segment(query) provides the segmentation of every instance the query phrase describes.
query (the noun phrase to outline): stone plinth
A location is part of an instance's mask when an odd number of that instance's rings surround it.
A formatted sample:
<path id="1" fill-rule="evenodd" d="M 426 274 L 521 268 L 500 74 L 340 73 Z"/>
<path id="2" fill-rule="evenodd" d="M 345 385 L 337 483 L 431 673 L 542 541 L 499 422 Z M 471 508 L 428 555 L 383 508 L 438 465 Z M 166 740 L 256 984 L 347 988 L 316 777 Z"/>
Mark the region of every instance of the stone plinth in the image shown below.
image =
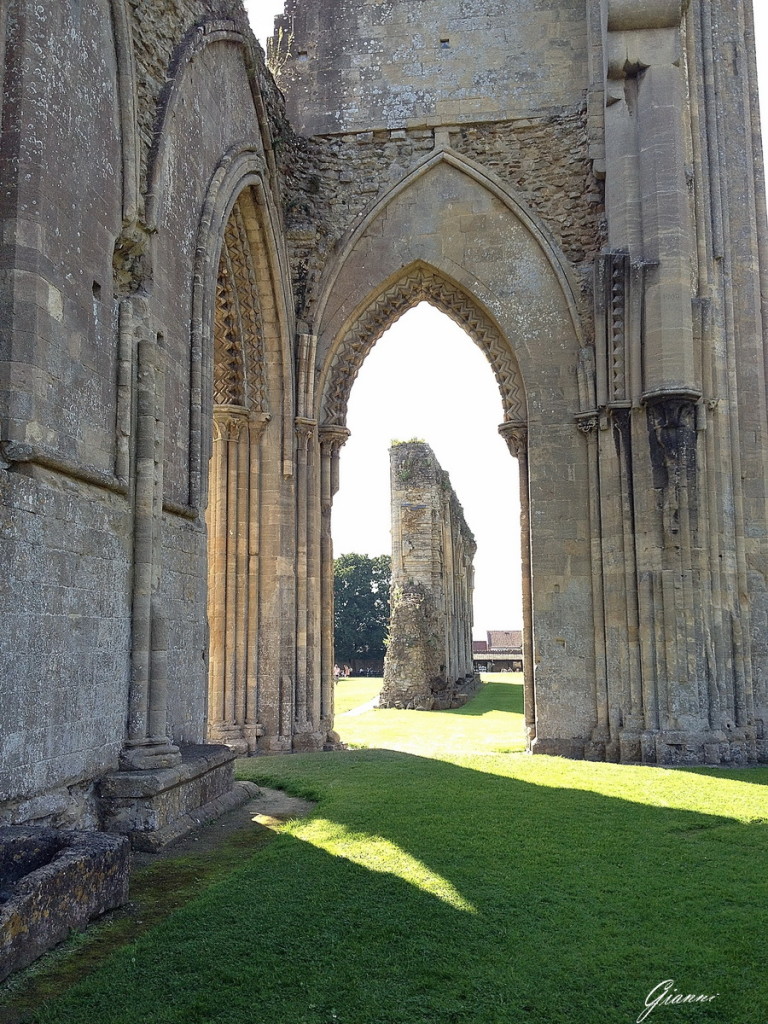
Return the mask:
<path id="1" fill-rule="evenodd" d="M 479 686 L 479 678 L 473 670 L 471 643 L 473 574 L 472 561 L 476 546 L 450 482 L 427 444 L 415 441 L 393 445 L 390 451 L 392 500 L 392 591 L 390 629 L 380 706 L 424 710 L 460 707 Z"/>
<path id="2" fill-rule="evenodd" d="M 16 970 L 22 969 L 68 936 L 71 930 L 82 928 L 91 920 L 127 901 L 130 858 L 129 844 L 126 838 L 93 832 L 69 832 L 34 826 L 0 827 L 0 981 Z"/>
<path id="3" fill-rule="evenodd" d="M 158 850 L 200 824 L 213 819 L 244 802 L 253 795 L 256 787 L 249 783 L 234 783 L 233 776 L 234 753 L 224 745 L 201 745 L 182 748 L 182 762 L 175 767 L 152 770 L 117 772 L 106 776 L 99 784 L 100 810 L 105 831 L 126 835 L 134 848 L 151 852 Z"/>

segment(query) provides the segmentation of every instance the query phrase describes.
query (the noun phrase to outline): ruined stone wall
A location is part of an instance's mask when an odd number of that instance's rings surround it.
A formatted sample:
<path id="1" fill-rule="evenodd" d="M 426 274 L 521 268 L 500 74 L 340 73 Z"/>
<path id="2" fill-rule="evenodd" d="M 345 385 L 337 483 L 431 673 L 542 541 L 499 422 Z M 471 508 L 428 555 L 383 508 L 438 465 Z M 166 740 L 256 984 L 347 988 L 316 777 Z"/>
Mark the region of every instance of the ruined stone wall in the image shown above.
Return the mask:
<path id="1" fill-rule="evenodd" d="M 249 578 L 247 615 L 234 584 L 227 604 L 210 611 L 227 643 L 229 611 L 240 615 L 236 680 L 210 675 L 222 736 L 250 750 L 273 751 L 333 745 L 331 513 L 350 387 L 371 345 L 411 305 L 427 299 L 460 323 L 488 356 L 503 395 L 503 432 L 521 472 L 526 623 L 526 722 L 532 750 L 651 762 L 742 761 L 768 757 L 768 612 L 767 413 L 762 297 L 766 292 L 765 208 L 757 110 L 751 4 L 746 0 L 509 0 L 398 0 L 288 5 L 296 32 L 280 78 L 298 121 L 291 127 L 238 0 L 81 0 L 79 4 L 0 3 L 0 588 L 4 626 L 0 640 L 0 794 L 6 818 L 94 823 L 93 780 L 122 761 L 175 761 L 177 744 L 201 740 L 210 728 L 207 522 L 216 352 L 264 370 L 258 401 L 216 400 L 218 420 L 248 419 L 249 445 L 223 441 L 214 468 L 235 467 L 241 488 L 220 487 L 240 538 L 225 561 L 228 582 Z M 220 261 L 227 224 L 238 216 L 250 258 Z"/>
<path id="2" fill-rule="evenodd" d="M 279 139 L 289 137 L 280 98 L 237 0 L 181 0 L 160 5 L 122 0 L 88 0 L 73 7 L 14 0 L 1 8 L 2 106 L 0 121 L 0 315 L 4 328 L 0 342 L 0 593 L 6 629 L 0 639 L 0 794 L 5 820 L 93 825 L 98 819 L 92 784 L 130 750 L 155 749 L 160 767 L 178 757 L 173 746 L 206 738 L 208 657 L 206 508 L 213 411 L 213 301 L 224 222 L 240 189 L 255 190 L 249 226 L 255 272 L 246 285 L 259 293 L 264 349 L 261 359 L 270 397 L 260 484 L 280 522 L 264 512 L 261 552 L 266 581 L 263 632 L 278 630 L 285 643 L 270 645 L 259 660 L 275 689 L 294 676 L 292 601 L 293 436 L 290 376 L 293 305 L 281 233 Z M 264 692 L 260 699 L 268 742 L 291 747 L 293 697 Z"/>
<path id="3" fill-rule="evenodd" d="M 503 6 L 406 1 L 384 4 L 289 4 L 283 28 L 296 30 L 281 77 L 298 124 L 312 137 L 301 143 L 312 174 L 289 178 L 291 217 L 291 246 L 298 307 L 320 371 L 314 397 L 317 417 L 342 427 L 355 373 L 380 334 L 411 305 L 426 299 L 456 319 L 487 352 L 500 386 L 506 416 L 501 430 L 520 466 L 526 619 L 526 710 L 529 741 L 534 751 L 665 762 L 765 758 L 766 402 L 759 280 L 765 279 L 764 214 L 749 0 L 606 0 L 556 8 L 532 0 Z M 471 73 L 479 60 L 494 79 L 492 101 L 472 109 L 474 83 L 454 75 L 454 42 Z M 561 48 L 551 19 L 579 22 Z M 525 55 L 512 69 L 504 63 L 511 52 Z"/>
<path id="4" fill-rule="evenodd" d="M 117 758 L 124 730 L 129 660 L 131 515 L 127 498 L 127 470 L 120 453 L 116 306 L 112 299 L 112 253 L 123 222 L 123 174 L 117 62 L 108 2 L 92 2 L 81 6 L 12 3 L 4 13 L 5 60 L 2 69 L 2 132 L 0 136 L 0 218 L 2 237 L 0 264 L 0 507 L 0 574 L 4 627 L 0 641 L 1 800 L 10 802 L 10 817 L 94 821 L 96 809 L 84 783 Z"/>
<path id="5" fill-rule="evenodd" d="M 587 72 L 587 35 L 583 0 L 562 0 L 556 5 L 540 0 L 466 0 L 458 5 L 437 0 L 324 0 L 311 4 L 288 0 L 281 24 L 285 36 L 292 35 L 284 82 L 289 98 L 289 117 L 298 130 L 308 135 L 449 124 L 525 116 L 552 108 L 579 105 L 583 99 L 582 82 Z"/>
<path id="6" fill-rule="evenodd" d="M 595 118 L 588 103 L 593 94 L 586 19 L 581 1 L 551 7 L 533 0 L 491 5 L 475 1 L 458 5 L 410 0 L 383 4 L 287 3 L 278 80 L 286 95 L 290 124 L 302 134 L 291 143 L 286 210 L 299 316 L 312 323 L 320 278 L 337 245 L 375 202 L 443 146 L 463 154 L 496 176 L 531 208 L 572 263 L 579 290 L 586 334 L 591 330 L 591 262 L 604 243 L 603 189 L 594 165 Z"/>
<path id="7" fill-rule="evenodd" d="M 473 563 L 476 545 L 450 481 L 426 443 L 414 441 L 394 444 L 390 450 L 392 529 L 392 575 L 390 627 L 379 706 L 429 710 L 461 706 L 479 683 L 473 670 L 471 637 L 472 621 Z"/>
<path id="8" fill-rule="evenodd" d="M 497 177 L 533 211 L 571 262 L 578 289 L 585 332 L 591 332 L 592 270 L 594 259 L 604 243 L 605 231 L 602 183 L 596 178 L 590 154 L 585 110 L 531 119 L 453 126 L 443 135 L 431 128 L 404 128 L 306 139 L 296 136 L 284 152 L 287 175 L 286 217 L 298 316 L 311 323 L 316 313 L 322 276 L 335 249 L 379 198 L 410 174 L 445 144 Z"/>

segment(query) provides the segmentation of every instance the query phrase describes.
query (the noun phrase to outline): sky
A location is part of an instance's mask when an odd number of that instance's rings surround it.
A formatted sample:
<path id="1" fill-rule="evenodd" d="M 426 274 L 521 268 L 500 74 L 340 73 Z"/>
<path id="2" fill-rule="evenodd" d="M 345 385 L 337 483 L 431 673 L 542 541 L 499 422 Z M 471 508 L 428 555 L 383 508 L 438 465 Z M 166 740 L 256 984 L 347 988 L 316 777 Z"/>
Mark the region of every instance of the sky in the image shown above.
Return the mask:
<path id="1" fill-rule="evenodd" d="M 379 340 L 364 363 L 351 394 L 347 423 L 352 435 L 341 452 L 341 485 L 333 506 L 334 554 L 354 552 L 373 555 L 390 552 L 389 448 L 391 441 L 418 438 L 428 442 L 450 478 L 478 544 L 475 560 L 474 638 L 483 640 L 487 630 L 522 628 L 518 479 L 517 463 L 496 431 L 503 418 L 500 394 L 485 356 L 456 324 L 426 303 L 408 312 Z M 768 4 L 763 0 L 754 0 L 759 72 L 763 102 L 763 136 L 768 141 Z M 283 9 L 281 0 L 244 0 L 255 35 L 263 42 L 272 34 L 274 18 Z"/>

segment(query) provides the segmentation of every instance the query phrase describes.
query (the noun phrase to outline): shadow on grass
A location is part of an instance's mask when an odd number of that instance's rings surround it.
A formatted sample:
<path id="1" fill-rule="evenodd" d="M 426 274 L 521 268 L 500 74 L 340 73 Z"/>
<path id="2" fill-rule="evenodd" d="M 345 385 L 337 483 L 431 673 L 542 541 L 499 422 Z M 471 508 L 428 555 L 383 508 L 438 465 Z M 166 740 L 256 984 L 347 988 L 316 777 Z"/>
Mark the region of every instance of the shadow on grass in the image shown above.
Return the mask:
<path id="1" fill-rule="evenodd" d="M 766 827 L 740 824 L 725 816 L 654 806 L 555 783 L 566 778 L 612 780 L 613 766 L 534 765 L 529 758 L 476 758 L 475 768 L 403 753 L 371 750 L 240 762 L 240 776 L 321 800 L 315 818 L 300 822 L 137 941 L 109 958 L 102 968 L 33 1018 L 41 1024 L 262 1024 L 519 1024 L 623 1024 L 637 1019 L 653 986 L 672 978 L 680 991 L 717 995 L 711 1003 L 655 1009 L 649 1020 L 745 1024 L 768 1013 L 768 990 L 759 941 L 766 928 L 764 867 L 768 848 Z M 661 773 L 660 784 L 674 785 L 674 773 Z"/>

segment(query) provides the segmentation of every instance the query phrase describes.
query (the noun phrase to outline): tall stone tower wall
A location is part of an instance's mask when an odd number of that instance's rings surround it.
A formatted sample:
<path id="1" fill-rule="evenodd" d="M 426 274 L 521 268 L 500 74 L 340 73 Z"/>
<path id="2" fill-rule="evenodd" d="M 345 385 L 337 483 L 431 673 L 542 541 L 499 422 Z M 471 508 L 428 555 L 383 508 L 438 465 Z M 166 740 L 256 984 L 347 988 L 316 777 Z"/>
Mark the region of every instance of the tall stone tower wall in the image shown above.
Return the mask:
<path id="1" fill-rule="evenodd" d="M 287 89 L 289 118 L 305 135 L 360 132 L 500 120 L 537 115 L 554 109 L 580 107 L 588 74 L 588 40 L 583 0 L 561 0 L 556 4 L 527 0 L 463 0 L 459 4 L 438 0 L 323 0 L 310 4 L 297 0 L 287 0 L 284 18 L 280 19 L 286 51 L 290 37 L 290 55 L 282 85 Z"/>
<path id="2" fill-rule="evenodd" d="M 390 627 L 380 705 L 424 710 L 461 706 L 477 685 L 472 662 L 472 624 L 473 560 L 477 546 L 446 472 L 442 470 L 428 444 L 414 441 L 392 445 L 390 452 L 392 527 L 392 585 Z"/>

